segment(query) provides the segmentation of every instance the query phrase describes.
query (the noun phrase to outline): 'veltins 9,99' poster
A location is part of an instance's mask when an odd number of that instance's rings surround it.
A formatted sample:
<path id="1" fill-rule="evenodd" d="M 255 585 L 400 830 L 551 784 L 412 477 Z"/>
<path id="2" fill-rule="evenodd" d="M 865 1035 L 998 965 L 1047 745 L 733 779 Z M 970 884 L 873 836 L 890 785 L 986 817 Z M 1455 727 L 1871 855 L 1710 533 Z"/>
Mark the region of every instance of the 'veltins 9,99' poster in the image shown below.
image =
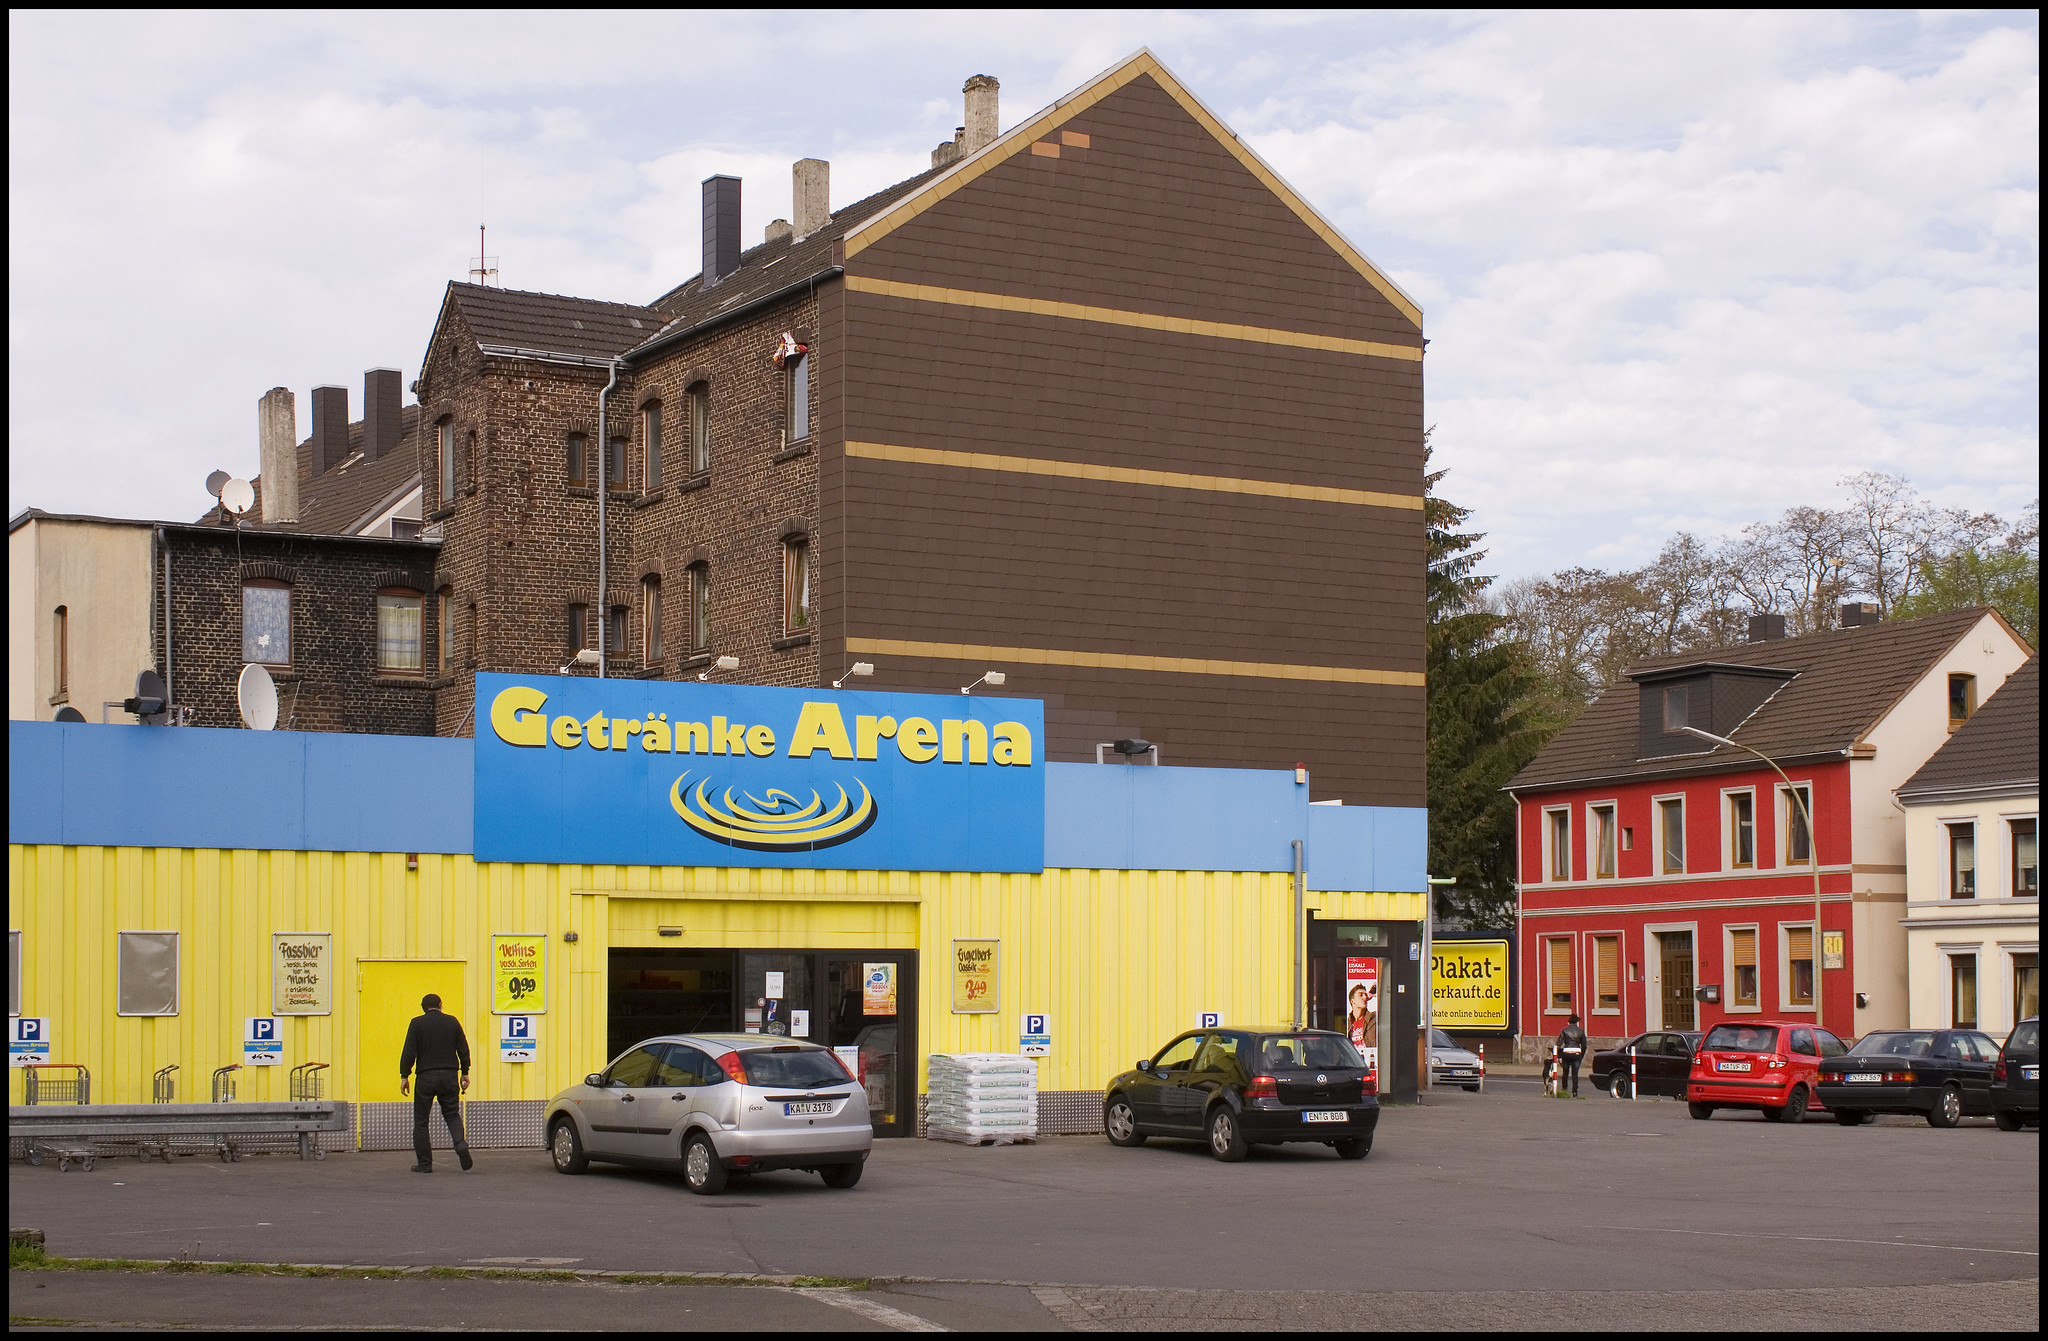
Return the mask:
<path id="1" fill-rule="evenodd" d="M 1352 1043 L 1359 1048 L 1369 1069 L 1377 1070 L 1377 1037 L 1379 1016 L 1378 977 L 1378 959 L 1374 957 L 1347 957 L 1344 1031 Z"/>

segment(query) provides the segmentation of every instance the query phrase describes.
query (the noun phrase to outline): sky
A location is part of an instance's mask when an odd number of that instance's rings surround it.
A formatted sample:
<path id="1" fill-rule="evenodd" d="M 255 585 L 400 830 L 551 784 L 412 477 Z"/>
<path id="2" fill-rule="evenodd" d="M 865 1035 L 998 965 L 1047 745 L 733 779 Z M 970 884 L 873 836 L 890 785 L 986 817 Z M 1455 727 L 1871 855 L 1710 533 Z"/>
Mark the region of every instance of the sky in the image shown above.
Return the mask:
<path id="1" fill-rule="evenodd" d="M 416 377 L 446 282 L 474 266 L 481 218 L 505 287 L 644 303 L 700 268 L 699 181 L 717 171 L 743 177 L 746 235 L 790 213 L 790 163 L 829 158 L 836 205 L 920 171 L 960 121 L 963 79 L 996 75 L 1004 130 L 1145 46 L 1424 308 L 1427 414 L 1447 496 L 1473 509 L 1499 577 L 1647 561 L 1677 528 L 1718 538 L 1794 504 L 1835 504 L 1843 476 L 1868 467 L 1899 472 L 1940 504 L 2015 514 L 2039 493 L 2039 31 L 2033 12 L 1843 14 L 975 12 L 970 22 L 919 12 L 124 13 L 10 12 L 10 511 L 196 518 L 209 471 L 256 472 L 256 399 L 275 384 L 294 389 L 305 433 L 313 385 L 344 384 L 359 417 L 363 369 L 393 365 Z"/>

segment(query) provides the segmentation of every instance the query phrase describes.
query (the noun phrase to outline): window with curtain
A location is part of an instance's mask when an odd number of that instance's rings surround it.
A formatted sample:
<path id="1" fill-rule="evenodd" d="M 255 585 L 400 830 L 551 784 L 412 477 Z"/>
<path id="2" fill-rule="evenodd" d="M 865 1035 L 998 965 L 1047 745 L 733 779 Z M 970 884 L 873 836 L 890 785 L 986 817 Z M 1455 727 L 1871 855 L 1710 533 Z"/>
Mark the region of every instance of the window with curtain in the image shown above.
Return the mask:
<path id="1" fill-rule="evenodd" d="M 1572 950 L 1570 938 L 1559 937 L 1546 940 L 1547 960 L 1547 985 L 1550 1011 L 1569 1011 L 1573 1004 L 1572 977 Z"/>
<path id="2" fill-rule="evenodd" d="M 645 489 L 651 490 L 659 487 L 661 483 L 662 449 L 662 407 L 660 401 L 651 401 L 642 407 L 641 415 L 644 452 Z"/>
<path id="3" fill-rule="evenodd" d="M 444 418 L 438 424 L 439 504 L 445 507 L 453 501 L 456 491 L 456 432 L 452 419 Z"/>
<path id="4" fill-rule="evenodd" d="M 1811 804 L 1811 792 L 1807 786 L 1798 786 L 1781 789 L 1784 801 L 1785 860 L 1787 864 L 1805 864 L 1812 859 L 1812 843 L 1808 820 Z"/>
<path id="5" fill-rule="evenodd" d="M 1754 794 L 1745 792 L 1728 795 L 1730 861 L 1732 866 L 1740 868 L 1754 867 L 1755 861 Z"/>
<path id="6" fill-rule="evenodd" d="M 2008 824 L 2012 861 L 2011 894 L 2016 897 L 2039 897 L 2037 835 L 2037 818 L 2012 819 Z"/>
<path id="7" fill-rule="evenodd" d="M 1672 686 L 1664 689 L 1662 698 L 1663 720 L 1663 730 L 1667 733 L 1676 733 L 1689 724 L 1689 695 L 1687 686 Z"/>
<path id="8" fill-rule="evenodd" d="M 1684 873 L 1685 867 L 1684 803 L 1681 797 L 1661 800 L 1657 803 L 1660 822 L 1660 852 L 1663 874 Z"/>
<path id="9" fill-rule="evenodd" d="M 1595 936 L 1593 940 L 1596 976 L 1596 992 L 1595 1011 L 1605 1013 L 1618 1013 L 1620 1006 L 1620 949 L 1618 936 Z"/>
<path id="10" fill-rule="evenodd" d="M 2013 953 L 2013 1013 L 2011 1017 L 2015 1022 L 2039 1015 L 2038 952 Z"/>
<path id="11" fill-rule="evenodd" d="M 1950 955 L 1952 999 L 1952 1027 L 1974 1029 L 1978 1024 L 1977 979 L 1977 957 L 1973 954 Z"/>
<path id="12" fill-rule="evenodd" d="M 1787 967 L 1787 1001 L 1789 1005 L 1811 1007 L 1814 999 L 1813 933 L 1810 926 L 1784 928 Z"/>
<path id="13" fill-rule="evenodd" d="M 1973 823 L 1947 825 L 1949 855 L 1950 897 L 1956 899 L 1975 898 L 1977 889 L 1976 874 L 1975 827 Z"/>
<path id="14" fill-rule="evenodd" d="M 708 385 L 699 383 L 692 386 L 687 394 L 690 469 L 694 475 L 708 472 L 710 465 L 709 438 L 710 434 Z"/>
<path id="15" fill-rule="evenodd" d="M 1953 731 L 1962 725 L 1973 712 L 1976 705 L 1976 677 L 1968 674 L 1951 674 L 1948 678 L 1949 729 Z"/>
<path id="16" fill-rule="evenodd" d="M 644 660 L 651 663 L 660 661 L 663 657 L 662 634 L 661 585 L 659 577 L 651 575 L 642 578 Z"/>
<path id="17" fill-rule="evenodd" d="M 627 648 L 628 608 L 622 605 L 611 607 L 606 631 L 607 639 L 604 651 L 608 656 L 625 654 Z"/>
<path id="18" fill-rule="evenodd" d="M 1757 929 L 1750 927 L 1730 929 L 1730 959 L 1732 971 L 1732 983 L 1731 1006 L 1755 1007 L 1760 1005 L 1757 954 Z"/>
<path id="19" fill-rule="evenodd" d="M 582 433 L 568 433 L 566 437 L 566 479 L 569 486 L 587 486 L 589 465 L 587 447 L 588 437 Z"/>
<path id="20" fill-rule="evenodd" d="M 810 413 L 809 360 L 807 354 L 789 359 L 784 368 L 786 445 L 802 441 L 810 437 Z"/>
<path id="21" fill-rule="evenodd" d="M 607 475 L 605 487 L 610 491 L 627 487 L 626 469 L 627 449 L 627 439 L 623 436 L 614 436 L 610 440 L 606 466 Z"/>
<path id="22" fill-rule="evenodd" d="M 284 582 L 265 579 L 250 579 L 243 583 L 243 658 L 244 662 L 275 666 L 289 666 L 291 658 L 291 588 Z"/>
<path id="23" fill-rule="evenodd" d="M 588 605 L 583 603 L 569 603 L 566 608 L 565 646 L 571 655 L 587 647 L 588 629 Z"/>
<path id="24" fill-rule="evenodd" d="M 422 598 L 419 593 L 390 587 L 377 593 L 378 668 L 381 672 L 403 674 L 420 672 L 422 668 Z"/>
<path id="25" fill-rule="evenodd" d="M 1553 881 L 1568 881 L 1571 876 L 1570 851 L 1570 825 L 1569 812 L 1564 810 L 1546 811 L 1547 830 L 1548 862 L 1547 878 Z"/>
<path id="26" fill-rule="evenodd" d="M 1611 806 L 1600 806 L 1592 808 L 1595 846 L 1595 867 L 1594 874 L 1596 878 L 1612 878 L 1617 874 L 1616 859 L 1616 834 L 1615 809 Z"/>
<path id="27" fill-rule="evenodd" d="M 811 572 L 807 537 L 797 536 L 784 541 L 783 545 L 784 593 L 784 630 L 790 634 L 809 629 L 812 616 Z"/>
<path id="28" fill-rule="evenodd" d="M 707 564 L 698 563 L 689 569 L 690 646 L 692 651 L 704 651 L 711 645 L 711 582 Z"/>
<path id="29" fill-rule="evenodd" d="M 444 587 L 437 593 L 436 616 L 437 656 L 436 663 L 439 670 L 444 673 L 451 671 L 455 661 L 454 604 L 452 587 Z"/>

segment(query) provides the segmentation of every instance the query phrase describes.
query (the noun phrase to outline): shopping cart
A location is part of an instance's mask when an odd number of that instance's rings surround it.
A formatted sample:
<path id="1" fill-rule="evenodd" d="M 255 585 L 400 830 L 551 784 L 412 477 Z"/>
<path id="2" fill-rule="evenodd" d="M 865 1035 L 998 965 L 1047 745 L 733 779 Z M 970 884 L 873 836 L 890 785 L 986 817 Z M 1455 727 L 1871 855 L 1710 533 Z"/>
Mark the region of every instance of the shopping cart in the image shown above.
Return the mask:
<path id="1" fill-rule="evenodd" d="M 90 1101 L 90 1075 L 83 1065 L 52 1063 L 31 1063 L 24 1067 L 24 1101 L 26 1105 L 87 1105 Z M 66 1171 L 74 1161 L 88 1172 L 94 1168 L 99 1151 L 92 1144 L 75 1139 L 32 1138 L 25 1155 L 29 1164 L 40 1167 L 51 1155 L 57 1159 L 59 1171 Z"/>
<path id="2" fill-rule="evenodd" d="M 294 1101 L 312 1101 L 322 1099 L 323 1079 L 319 1073 L 329 1068 L 329 1064 L 309 1062 L 294 1066 L 289 1073 L 289 1098 Z"/>
<path id="3" fill-rule="evenodd" d="M 175 1081 L 172 1073 L 180 1069 L 175 1063 L 158 1069 L 152 1076 L 152 1103 L 162 1104 L 175 1102 Z"/>
<path id="4" fill-rule="evenodd" d="M 220 1103 L 233 1101 L 236 1093 L 236 1086 L 232 1073 L 241 1069 L 241 1064 L 228 1064 L 214 1070 L 211 1079 L 211 1102 Z"/>

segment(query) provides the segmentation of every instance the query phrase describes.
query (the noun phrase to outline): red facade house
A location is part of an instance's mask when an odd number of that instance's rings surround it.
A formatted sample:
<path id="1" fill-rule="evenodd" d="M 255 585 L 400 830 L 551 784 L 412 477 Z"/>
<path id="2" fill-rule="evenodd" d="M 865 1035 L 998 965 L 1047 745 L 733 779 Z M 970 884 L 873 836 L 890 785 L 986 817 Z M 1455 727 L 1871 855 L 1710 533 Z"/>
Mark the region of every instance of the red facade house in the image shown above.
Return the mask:
<path id="1" fill-rule="evenodd" d="M 1844 1038 L 1907 1023 L 1904 820 L 1891 795 L 2030 654 L 2028 646 L 1994 610 L 1980 608 L 1908 621 L 1866 623 L 1797 639 L 1764 637 L 1773 621 L 1757 619 L 1748 645 L 1644 661 L 1608 689 L 1509 785 L 1519 809 L 1520 1056 L 1533 1059 L 1575 1011 L 1598 1046 L 1649 1030 L 1705 1029 L 1726 1018 L 1812 1018 Z M 1690 726 L 1775 759 L 1785 777 L 1750 753 L 1690 735 Z M 1812 833 L 1801 819 L 1796 789 L 1811 809 Z"/>

